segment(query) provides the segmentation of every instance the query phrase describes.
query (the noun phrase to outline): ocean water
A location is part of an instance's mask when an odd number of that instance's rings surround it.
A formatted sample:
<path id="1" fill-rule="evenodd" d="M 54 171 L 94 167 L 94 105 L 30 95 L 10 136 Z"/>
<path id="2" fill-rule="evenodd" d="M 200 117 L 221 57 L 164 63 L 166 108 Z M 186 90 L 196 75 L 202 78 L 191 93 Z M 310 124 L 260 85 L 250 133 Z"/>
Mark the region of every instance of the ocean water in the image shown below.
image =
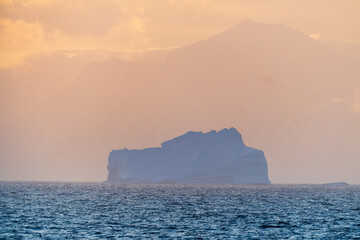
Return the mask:
<path id="1" fill-rule="evenodd" d="M 0 239 L 360 239 L 360 186 L 335 187 L 327 186 L 276 185 L 230 185 L 226 186 L 206 185 L 118 184 L 92 183 L 22 183 L 0 182 Z"/>

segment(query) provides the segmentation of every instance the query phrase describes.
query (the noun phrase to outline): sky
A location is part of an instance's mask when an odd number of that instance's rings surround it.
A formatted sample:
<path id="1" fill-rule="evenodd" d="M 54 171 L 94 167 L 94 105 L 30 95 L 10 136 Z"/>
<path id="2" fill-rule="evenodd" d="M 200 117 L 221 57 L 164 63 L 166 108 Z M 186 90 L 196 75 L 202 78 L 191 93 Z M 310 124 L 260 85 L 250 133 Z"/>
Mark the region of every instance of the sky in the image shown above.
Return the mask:
<path id="1" fill-rule="evenodd" d="M 270 180 L 275 183 L 298 183 L 344 181 L 360 184 L 360 149 L 358 145 L 360 138 L 360 74 L 358 66 L 360 60 L 360 0 L 227 0 L 142 0 L 0 0 L 0 180 L 100 181 L 105 180 L 108 153 L 113 149 L 153 147 L 191 130 L 200 131 L 220 130 L 227 127 L 235 127 L 242 134 L 246 144 L 264 151 L 268 161 Z"/>
<path id="2" fill-rule="evenodd" d="M 126 0 L 76 0 L 72 1 L 50 0 L 0 0 L 0 67 L 4 68 L 18 64 L 26 55 L 36 52 L 41 52 L 65 50 L 81 50 L 98 49 L 110 51 L 121 51 L 130 52 L 157 49 L 167 49 L 186 45 L 209 37 L 223 31 L 245 19 L 261 22 L 272 23 L 281 23 L 307 34 L 318 40 L 334 44 L 359 44 L 360 38 L 359 24 L 360 20 L 360 2 L 356 0 L 331 0 L 305 1 L 295 0 L 291 1 L 281 0 L 268 1 L 264 0 L 231 0 L 227 1 L 215 0 L 166 0 L 148 1 Z"/>

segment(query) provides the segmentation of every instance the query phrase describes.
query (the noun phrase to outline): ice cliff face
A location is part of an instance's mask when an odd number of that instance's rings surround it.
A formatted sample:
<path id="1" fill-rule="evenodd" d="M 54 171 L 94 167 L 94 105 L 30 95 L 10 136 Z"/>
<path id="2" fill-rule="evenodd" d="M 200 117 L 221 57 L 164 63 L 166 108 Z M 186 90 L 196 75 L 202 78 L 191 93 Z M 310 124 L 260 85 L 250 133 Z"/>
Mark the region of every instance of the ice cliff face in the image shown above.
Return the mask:
<path id="1" fill-rule="evenodd" d="M 254 183 L 269 184 L 267 163 L 263 152 L 246 146 L 243 142 L 241 134 L 234 128 L 220 130 L 206 133 L 190 131 L 183 135 L 167 141 L 163 142 L 159 148 L 149 148 L 141 150 L 114 150 L 110 153 L 108 161 L 108 182 L 166 182 L 189 183 Z"/>

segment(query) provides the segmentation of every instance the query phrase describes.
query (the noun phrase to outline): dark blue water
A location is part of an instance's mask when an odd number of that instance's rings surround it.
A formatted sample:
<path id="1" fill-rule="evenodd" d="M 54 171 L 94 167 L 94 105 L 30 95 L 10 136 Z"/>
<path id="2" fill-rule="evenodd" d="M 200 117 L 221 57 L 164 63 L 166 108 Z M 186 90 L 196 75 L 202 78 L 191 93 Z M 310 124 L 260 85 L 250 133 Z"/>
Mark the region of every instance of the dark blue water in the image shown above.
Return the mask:
<path id="1" fill-rule="evenodd" d="M 1 182 L 0 187 L 0 239 L 161 239 L 271 239 L 360 239 L 360 186 L 336 187 L 287 185 L 255 186 L 202 186 L 170 185 L 116 185 L 95 183 L 11 183 Z"/>

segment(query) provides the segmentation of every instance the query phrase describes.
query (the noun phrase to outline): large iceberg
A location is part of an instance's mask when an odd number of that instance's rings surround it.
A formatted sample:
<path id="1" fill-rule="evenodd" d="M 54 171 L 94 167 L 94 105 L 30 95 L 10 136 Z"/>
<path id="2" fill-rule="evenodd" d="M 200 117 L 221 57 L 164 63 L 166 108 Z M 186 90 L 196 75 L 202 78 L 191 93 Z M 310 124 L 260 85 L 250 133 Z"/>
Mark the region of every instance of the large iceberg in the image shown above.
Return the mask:
<path id="1" fill-rule="evenodd" d="M 108 161 L 108 182 L 155 182 L 178 183 L 231 183 L 254 184 L 271 184 L 268 175 L 268 166 L 263 151 L 248 147 L 244 144 L 241 134 L 234 128 L 226 129 L 216 132 L 214 130 L 206 133 L 190 131 L 179 137 L 163 142 L 160 147 L 154 148 L 148 148 L 140 150 L 114 150 L 110 153 Z"/>

